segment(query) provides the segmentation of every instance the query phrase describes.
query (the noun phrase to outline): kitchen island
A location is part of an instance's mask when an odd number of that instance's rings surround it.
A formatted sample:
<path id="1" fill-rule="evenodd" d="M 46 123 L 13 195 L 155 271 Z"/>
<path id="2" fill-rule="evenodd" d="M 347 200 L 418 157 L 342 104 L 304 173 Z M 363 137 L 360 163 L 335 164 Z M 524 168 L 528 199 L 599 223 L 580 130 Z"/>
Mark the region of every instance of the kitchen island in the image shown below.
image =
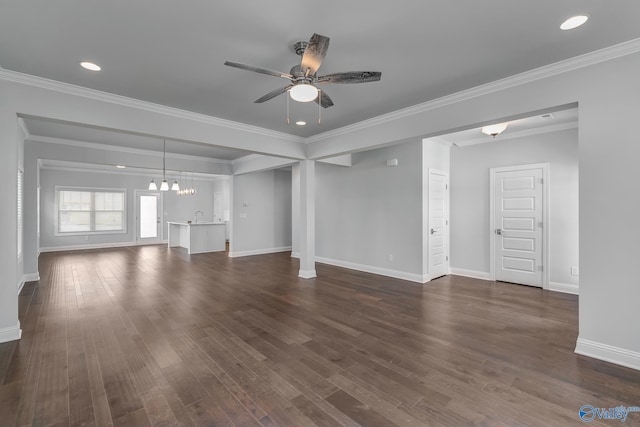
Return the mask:
<path id="1" fill-rule="evenodd" d="M 181 247 L 186 248 L 189 254 L 194 254 L 221 251 L 225 251 L 226 247 L 226 243 L 225 230 L 226 226 L 224 222 L 188 222 L 168 222 L 168 247 Z"/>

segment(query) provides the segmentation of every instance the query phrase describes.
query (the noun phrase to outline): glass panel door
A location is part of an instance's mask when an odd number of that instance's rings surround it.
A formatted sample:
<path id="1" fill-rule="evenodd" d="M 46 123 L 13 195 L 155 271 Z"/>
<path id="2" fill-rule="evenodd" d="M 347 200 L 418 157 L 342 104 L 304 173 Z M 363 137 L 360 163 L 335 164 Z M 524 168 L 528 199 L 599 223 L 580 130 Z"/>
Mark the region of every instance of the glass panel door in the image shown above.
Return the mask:
<path id="1" fill-rule="evenodd" d="M 160 225 L 161 221 L 159 211 L 160 193 L 138 192 L 137 197 L 137 244 L 154 244 L 160 242 Z"/>

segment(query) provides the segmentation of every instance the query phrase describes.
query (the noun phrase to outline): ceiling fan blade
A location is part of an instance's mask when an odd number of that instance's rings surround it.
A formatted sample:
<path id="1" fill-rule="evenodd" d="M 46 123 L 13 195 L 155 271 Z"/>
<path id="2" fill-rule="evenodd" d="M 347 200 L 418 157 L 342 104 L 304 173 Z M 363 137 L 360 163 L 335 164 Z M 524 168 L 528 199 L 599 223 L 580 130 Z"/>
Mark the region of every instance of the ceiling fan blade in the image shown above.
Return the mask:
<path id="1" fill-rule="evenodd" d="M 265 68 L 248 65 L 234 62 L 226 61 L 224 64 L 228 66 L 263 74 L 290 79 L 293 79 L 293 76 L 290 74 L 277 71 L 270 70 Z"/>
<path id="2" fill-rule="evenodd" d="M 255 101 L 253 102 L 258 103 L 262 103 L 271 99 L 284 93 L 292 87 L 294 85 L 289 85 L 282 88 L 279 88 L 263 96 Z"/>
<path id="3" fill-rule="evenodd" d="M 354 72 L 345 72 L 326 75 L 318 77 L 316 83 L 328 83 L 345 84 L 362 83 L 378 81 L 381 79 L 381 72 L 365 71 L 358 71 Z"/>
<path id="4" fill-rule="evenodd" d="M 302 57 L 301 64 L 301 70 L 307 75 L 314 75 L 317 71 L 322 63 L 327 51 L 329 44 L 329 38 L 314 33 L 310 39 Z"/>
<path id="5" fill-rule="evenodd" d="M 323 91 L 319 91 L 320 96 L 315 99 L 315 102 L 320 104 L 323 108 L 327 108 L 333 106 L 334 104 L 331 98 Z"/>

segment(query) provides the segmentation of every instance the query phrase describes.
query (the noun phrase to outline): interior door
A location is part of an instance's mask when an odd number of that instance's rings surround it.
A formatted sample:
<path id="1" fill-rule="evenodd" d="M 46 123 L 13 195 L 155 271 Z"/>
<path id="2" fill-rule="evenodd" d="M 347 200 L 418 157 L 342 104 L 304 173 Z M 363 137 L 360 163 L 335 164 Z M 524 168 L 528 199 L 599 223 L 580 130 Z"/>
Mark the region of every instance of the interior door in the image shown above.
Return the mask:
<path id="1" fill-rule="evenodd" d="M 161 239 L 160 230 L 161 221 L 160 212 L 160 193 L 154 192 L 140 191 L 136 193 L 136 201 L 137 211 L 136 220 L 137 222 L 136 226 L 137 232 L 136 240 L 137 244 L 155 244 L 160 243 Z"/>
<path id="2" fill-rule="evenodd" d="M 535 169 L 509 170 L 496 172 L 494 183 L 494 220 L 495 228 L 494 232 L 495 246 L 495 280 L 543 287 L 543 260 L 542 256 L 543 224 L 543 168 Z"/>
<path id="3" fill-rule="evenodd" d="M 429 169 L 429 217 L 428 221 L 429 263 L 429 277 L 432 279 L 449 274 L 448 247 L 448 199 L 447 195 L 448 189 L 448 176 L 445 172 L 436 171 Z"/>

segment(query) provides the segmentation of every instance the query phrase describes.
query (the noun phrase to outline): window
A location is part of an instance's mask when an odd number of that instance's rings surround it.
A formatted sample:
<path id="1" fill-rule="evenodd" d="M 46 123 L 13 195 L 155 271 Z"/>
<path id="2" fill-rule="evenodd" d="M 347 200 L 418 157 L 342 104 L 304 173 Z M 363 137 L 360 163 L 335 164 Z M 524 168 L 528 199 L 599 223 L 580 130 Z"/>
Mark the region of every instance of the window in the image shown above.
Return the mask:
<path id="1" fill-rule="evenodd" d="M 57 234 L 93 234 L 126 232 L 126 215 L 125 206 L 126 190 L 110 190 L 57 188 Z"/>

